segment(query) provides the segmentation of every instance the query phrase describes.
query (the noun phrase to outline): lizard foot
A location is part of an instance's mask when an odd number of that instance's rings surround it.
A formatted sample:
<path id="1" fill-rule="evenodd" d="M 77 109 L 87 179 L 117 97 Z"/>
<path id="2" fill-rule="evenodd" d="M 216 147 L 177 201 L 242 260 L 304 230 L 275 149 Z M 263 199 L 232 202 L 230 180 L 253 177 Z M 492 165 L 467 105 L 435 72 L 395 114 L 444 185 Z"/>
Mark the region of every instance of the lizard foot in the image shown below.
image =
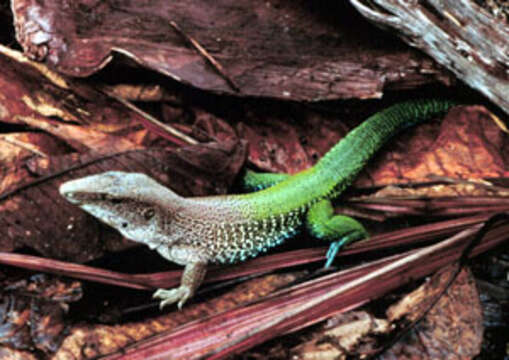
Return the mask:
<path id="1" fill-rule="evenodd" d="M 162 300 L 159 305 L 160 311 L 166 306 L 178 302 L 177 307 L 181 310 L 184 303 L 192 296 L 192 292 L 190 288 L 186 286 L 179 286 L 181 287 L 168 290 L 163 289 L 159 289 L 153 294 L 153 298 Z"/>
<path id="2" fill-rule="evenodd" d="M 354 231 L 349 234 L 344 236 L 338 240 L 331 243 L 327 252 L 326 257 L 326 262 L 323 268 L 329 268 L 334 261 L 338 252 L 342 248 L 347 244 L 353 241 L 361 239 L 365 237 L 365 233 Z"/>
<path id="3" fill-rule="evenodd" d="M 342 240 L 335 241 L 332 243 L 330 245 L 326 255 L 326 262 L 324 266 L 324 268 L 329 268 L 333 262 L 338 252 L 343 246 L 345 242 L 341 239 Z"/>

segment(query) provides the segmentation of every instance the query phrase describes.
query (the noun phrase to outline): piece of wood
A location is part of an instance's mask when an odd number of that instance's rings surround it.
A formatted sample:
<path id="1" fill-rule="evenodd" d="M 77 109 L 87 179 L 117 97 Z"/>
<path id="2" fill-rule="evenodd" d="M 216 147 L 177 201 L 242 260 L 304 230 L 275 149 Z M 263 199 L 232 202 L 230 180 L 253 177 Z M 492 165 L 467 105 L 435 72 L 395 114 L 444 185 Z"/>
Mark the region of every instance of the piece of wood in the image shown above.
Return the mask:
<path id="1" fill-rule="evenodd" d="M 17 39 L 27 55 L 44 63 L 64 74 L 80 77 L 88 76 L 100 70 L 115 57 L 132 59 L 142 66 L 154 70 L 177 81 L 209 91 L 239 96 L 266 97 L 298 101 L 312 101 L 357 98 L 381 98 L 387 90 L 411 89 L 427 84 L 441 83 L 450 84 L 454 82 L 454 77 L 426 56 L 387 36 L 382 36 L 347 3 L 337 2 L 316 3 L 303 0 L 263 2 L 220 0 L 216 1 L 194 0 L 106 1 L 68 0 L 12 0 Z"/>
<path id="2" fill-rule="evenodd" d="M 502 109 L 509 114 L 509 25 L 502 19 L 494 17 L 471 0 L 427 0 L 423 1 L 397 0 L 350 0 L 351 4 L 364 16 L 379 26 L 396 29 L 400 37 L 410 45 L 421 49 L 441 64 L 449 69 L 460 79 L 483 94 Z"/>

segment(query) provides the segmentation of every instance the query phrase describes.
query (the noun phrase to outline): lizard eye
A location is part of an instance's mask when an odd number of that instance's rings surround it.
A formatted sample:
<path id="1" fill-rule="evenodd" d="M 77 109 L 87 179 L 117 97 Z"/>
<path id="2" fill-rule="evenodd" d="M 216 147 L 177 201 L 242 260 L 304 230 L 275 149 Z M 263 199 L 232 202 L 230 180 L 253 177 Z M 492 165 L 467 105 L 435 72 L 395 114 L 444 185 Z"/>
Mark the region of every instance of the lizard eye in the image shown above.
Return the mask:
<path id="1" fill-rule="evenodd" d="M 147 209 L 145 209 L 142 214 L 143 216 L 146 220 L 150 220 L 155 214 L 155 210 L 151 208 Z"/>

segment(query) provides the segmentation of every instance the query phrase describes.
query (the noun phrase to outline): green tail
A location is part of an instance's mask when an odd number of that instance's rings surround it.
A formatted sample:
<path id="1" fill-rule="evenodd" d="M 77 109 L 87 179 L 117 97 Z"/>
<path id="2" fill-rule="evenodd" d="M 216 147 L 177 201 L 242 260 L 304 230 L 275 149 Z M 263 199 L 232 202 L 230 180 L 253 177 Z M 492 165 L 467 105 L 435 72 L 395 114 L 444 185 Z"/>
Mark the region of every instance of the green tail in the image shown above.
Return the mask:
<path id="1" fill-rule="evenodd" d="M 370 117 L 352 131 L 329 151 L 314 167 L 316 170 L 315 174 L 322 178 L 324 186 L 332 198 L 349 186 L 359 172 L 378 149 L 382 146 L 391 138 L 404 129 L 446 112 L 458 103 L 449 100 L 421 99 L 396 104 Z"/>
<path id="2" fill-rule="evenodd" d="M 264 218 L 273 214 L 281 214 L 288 213 L 300 208 L 307 207 L 322 199 L 333 199 L 349 186 L 371 157 L 391 138 L 403 129 L 443 113 L 457 104 L 449 100 L 417 100 L 396 104 L 370 117 L 352 131 L 329 151 L 315 166 L 286 178 L 280 173 L 263 182 L 260 187 L 270 186 L 271 181 L 274 185 L 256 193 L 248 194 L 246 198 L 254 202 L 258 218 Z"/>

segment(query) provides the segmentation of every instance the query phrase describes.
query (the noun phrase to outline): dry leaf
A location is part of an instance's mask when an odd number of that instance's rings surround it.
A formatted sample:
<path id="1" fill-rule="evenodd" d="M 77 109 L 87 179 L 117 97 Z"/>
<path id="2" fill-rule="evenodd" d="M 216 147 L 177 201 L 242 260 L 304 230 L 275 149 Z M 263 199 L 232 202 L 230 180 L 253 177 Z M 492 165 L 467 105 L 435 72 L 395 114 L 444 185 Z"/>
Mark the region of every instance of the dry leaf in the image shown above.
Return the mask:
<path id="1" fill-rule="evenodd" d="M 463 269 L 453 283 L 421 322 L 416 325 L 406 336 L 380 357 L 384 359 L 413 359 L 412 354 L 419 354 L 420 359 L 435 359 L 439 358 L 458 359 L 473 358 L 480 352 L 483 337 L 482 310 L 474 278 L 468 269 Z M 438 276 L 434 276 L 432 280 L 407 296 L 397 304 L 388 309 L 387 314 L 391 321 L 397 320 L 403 315 L 410 321 L 415 319 L 416 315 L 426 309 L 430 301 L 439 293 L 454 271 L 454 267 L 449 267 L 447 271 L 443 271 Z"/>
<path id="2" fill-rule="evenodd" d="M 474 178 L 509 177 L 509 165 L 503 155 L 509 153 L 509 143 L 506 135 L 493 121 L 488 110 L 479 106 L 455 107 L 446 115 L 441 123 L 433 122 L 418 126 L 398 136 L 394 145 L 384 151 L 371 163 L 367 169 L 368 176 L 364 176 L 358 179 L 355 185 L 364 186 L 382 185 L 394 183 L 429 181 L 429 175 L 465 179 Z"/>
<path id="3" fill-rule="evenodd" d="M 15 360 L 38 360 L 38 358 L 33 352 L 16 350 L 5 346 L 6 347 L 0 347 L 0 358 L 4 359 Z"/>
<path id="4" fill-rule="evenodd" d="M 245 120 L 237 126 L 239 136 L 249 142 L 249 149 L 248 160 L 262 170 L 272 172 L 295 173 L 310 167 L 348 132 L 348 126 L 329 115 L 318 114 L 308 109 L 302 109 L 298 107 L 285 109 L 289 112 L 278 113 L 278 107 L 272 106 L 267 109 L 248 113 Z"/>
<path id="5" fill-rule="evenodd" d="M 45 276 L 33 276 L 29 279 L 6 285 L 1 293 L 0 316 L 2 320 L 0 328 L 0 343 L 21 350 L 33 350 L 34 348 L 47 354 L 55 352 L 60 347 L 60 343 L 67 334 L 67 329 L 70 323 L 67 317 L 68 303 L 79 300 L 82 294 L 81 285 L 77 282 L 65 282 L 49 278 Z"/>
<path id="6" fill-rule="evenodd" d="M 69 152 L 70 149 L 62 142 L 49 135 L 43 133 L 25 132 L 19 133 L 11 132 L 9 133 L 0 135 L 0 168 L 4 169 L 10 166 L 14 163 L 21 163 L 32 157 L 36 156 L 45 157 L 51 155 L 62 155 Z"/>
<path id="7" fill-rule="evenodd" d="M 45 75 L 43 69 L 38 68 L 18 53 L 0 46 L 0 66 L 3 70 L 0 74 L 0 121 L 13 124 L 24 124 L 23 118 L 33 119 L 32 126 L 39 123 L 38 127 L 51 127 L 50 118 L 58 118 L 62 127 L 68 123 L 86 125 L 92 129 L 104 132 L 114 132 L 129 126 L 140 119 L 138 115 L 88 85 L 70 81 L 63 83 L 55 81 Z"/>
<path id="8" fill-rule="evenodd" d="M 291 352 L 292 359 L 299 360 L 312 360 L 316 359 L 325 360 L 340 360 L 345 359 L 349 355 L 351 356 L 356 355 L 360 357 L 376 347 L 376 337 L 385 335 L 389 333 L 391 329 L 391 323 L 384 319 L 378 319 L 367 312 L 363 311 L 352 311 L 329 319 L 325 324 L 311 334 L 313 338 L 293 348 Z"/>

